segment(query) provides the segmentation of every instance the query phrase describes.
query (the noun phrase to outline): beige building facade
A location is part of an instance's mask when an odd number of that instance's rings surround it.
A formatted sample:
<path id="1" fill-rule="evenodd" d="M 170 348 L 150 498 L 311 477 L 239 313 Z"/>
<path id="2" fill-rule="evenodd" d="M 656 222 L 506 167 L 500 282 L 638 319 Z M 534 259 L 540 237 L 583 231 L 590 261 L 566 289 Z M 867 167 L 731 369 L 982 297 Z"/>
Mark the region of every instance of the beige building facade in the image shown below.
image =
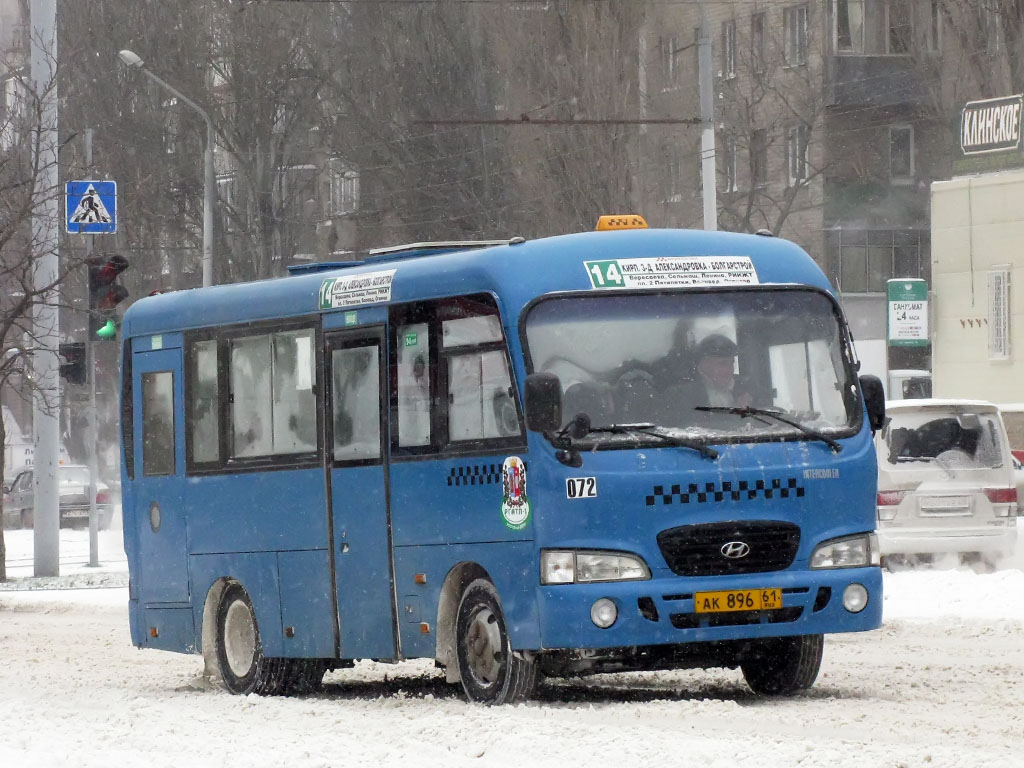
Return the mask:
<path id="1" fill-rule="evenodd" d="M 937 182 L 932 187 L 933 299 L 933 390 L 936 397 L 977 398 L 1001 404 L 1024 402 L 1024 297 L 1016 286 L 1024 285 L 1024 170 L 1010 170 Z"/>

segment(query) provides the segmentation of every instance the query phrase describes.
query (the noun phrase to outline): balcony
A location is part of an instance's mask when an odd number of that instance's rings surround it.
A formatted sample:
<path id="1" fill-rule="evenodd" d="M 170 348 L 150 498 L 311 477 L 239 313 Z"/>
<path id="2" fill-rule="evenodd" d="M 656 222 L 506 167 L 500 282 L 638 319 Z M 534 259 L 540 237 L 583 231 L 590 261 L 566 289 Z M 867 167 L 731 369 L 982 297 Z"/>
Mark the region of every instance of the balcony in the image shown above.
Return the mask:
<path id="1" fill-rule="evenodd" d="M 919 63 L 912 56 L 892 55 L 847 55 L 829 56 L 829 77 L 826 90 L 827 105 L 831 107 L 866 107 L 870 108 L 906 106 L 916 107 L 926 105 L 928 97 Z"/>

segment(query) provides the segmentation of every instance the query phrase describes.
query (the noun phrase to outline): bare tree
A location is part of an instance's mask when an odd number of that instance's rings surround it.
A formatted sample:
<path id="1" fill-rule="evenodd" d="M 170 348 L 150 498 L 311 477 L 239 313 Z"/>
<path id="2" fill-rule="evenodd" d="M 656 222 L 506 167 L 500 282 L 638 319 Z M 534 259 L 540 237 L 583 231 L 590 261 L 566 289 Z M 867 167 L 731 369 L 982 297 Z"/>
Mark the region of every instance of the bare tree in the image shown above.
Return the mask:
<path id="1" fill-rule="evenodd" d="M 46 94 L 39 94 L 31 87 L 26 68 L 17 60 L 0 63 L 5 86 L 12 81 L 6 93 L 15 95 L 0 120 L 0 264 L 0 282 L 4 295 L 0 308 L 0 392 L 28 399 L 34 394 L 45 397 L 50 393 L 33 388 L 30 371 L 33 352 L 38 343 L 32 321 L 33 309 L 41 304 L 58 302 L 58 287 L 79 264 L 65 262 L 53 283 L 38 285 L 36 281 L 40 258 L 49 255 L 44 244 L 34 238 L 32 220 L 50 202 L 57 191 L 43 188 L 46 154 L 39 151 L 42 101 Z M 0 524 L 0 581 L 6 580 L 6 545 Z M 43 408 L 55 412 L 60 404 L 43 399 Z M 6 447 L 6 429 L 0 418 L 0 437 Z M 16 376 L 22 385 L 16 390 L 8 385 Z M 0 477 L 5 473 L 6 454 L 0 460 Z M 49 83 L 47 89 L 56 87 L 56 83 Z"/>
<path id="2" fill-rule="evenodd" d="M 755 16 L 732 21 L 732 50 L 720 52 L 722 74 L 718 87 L 722 98 L 716 102 L 716 120 L 722 127 L 718 134 L 719 222 L 726 229 L 751 233 L 763 228 L 798 241 L 809 238 L 811 229 L 820 229 L 820 180 L 831 164 L 823 148 L 827 104 L 823 70 L 826 51 L 820 16 L 825 12 L 814 4 L 806 5 L 807 18 L 793 26 L 805 34 L 788 38 L 783 9 L 772 8 L 762 13 L 759 20 Z M 817 226 L 808 226 L 797 214 L 814 211 Z"/>

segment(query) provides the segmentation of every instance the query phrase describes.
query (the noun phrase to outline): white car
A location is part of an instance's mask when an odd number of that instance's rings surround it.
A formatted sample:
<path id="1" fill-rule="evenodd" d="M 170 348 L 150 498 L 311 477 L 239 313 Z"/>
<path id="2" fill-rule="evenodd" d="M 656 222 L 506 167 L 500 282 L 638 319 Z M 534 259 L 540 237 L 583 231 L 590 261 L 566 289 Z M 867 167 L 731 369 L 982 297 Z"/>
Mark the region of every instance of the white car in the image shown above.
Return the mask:
<path id="1" fill-rule="evenodd" d="M 932 555 L 940 553 L 958 553 L 968 562 L 980 560 L 992 565 L 1016 550 L 1018 495 L 1013 457 L 997 405 L 981 401 L 923 399 L 887 402 L 887 423 L 875 436 L 878 464 L 877 531 L 882 555 Z"/>

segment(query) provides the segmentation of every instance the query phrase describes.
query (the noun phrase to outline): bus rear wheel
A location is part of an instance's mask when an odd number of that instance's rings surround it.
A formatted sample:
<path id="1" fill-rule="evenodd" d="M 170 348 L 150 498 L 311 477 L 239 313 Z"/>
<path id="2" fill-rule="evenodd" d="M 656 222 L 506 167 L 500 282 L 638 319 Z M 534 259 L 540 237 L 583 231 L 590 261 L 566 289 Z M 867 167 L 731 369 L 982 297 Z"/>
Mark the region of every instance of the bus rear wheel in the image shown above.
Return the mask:
<path id="1" fill-rule="evenodd" d="M 741 662 L 741 669 L 748 686 L 757 694 L 773 696 L 789 694 L 812 686 L 820 669 L 823 650 L 823 635 L 807 635 L 802 636 L 771 638 L 759 641 L 753 653 Z"/>
<path id="2" fill-rule="evenodd" d="M 251 601 L 246 591 L 240 584 L 234 583 L 225 588 L 218 607 L 216 652 L 219 672 L 226 688 L 232 693 L 270 695 L 276 694 L 283 687 L 288 675 L 284 660 L 268 659 L 263 655 L 258 626 Z"/>
<path id="3" fill-rule="evenodd" d="M 456 623 L 456 655 L 462 685 L 468 700 L 490 705 L 512 703 L 528 699 L 532 694 L 537 682 L 537 664 L 531 655 L 511 649 L 497 593 L 493 585 L 486 579 L 478 579 L 467 585 L 458 608 Z"/>

